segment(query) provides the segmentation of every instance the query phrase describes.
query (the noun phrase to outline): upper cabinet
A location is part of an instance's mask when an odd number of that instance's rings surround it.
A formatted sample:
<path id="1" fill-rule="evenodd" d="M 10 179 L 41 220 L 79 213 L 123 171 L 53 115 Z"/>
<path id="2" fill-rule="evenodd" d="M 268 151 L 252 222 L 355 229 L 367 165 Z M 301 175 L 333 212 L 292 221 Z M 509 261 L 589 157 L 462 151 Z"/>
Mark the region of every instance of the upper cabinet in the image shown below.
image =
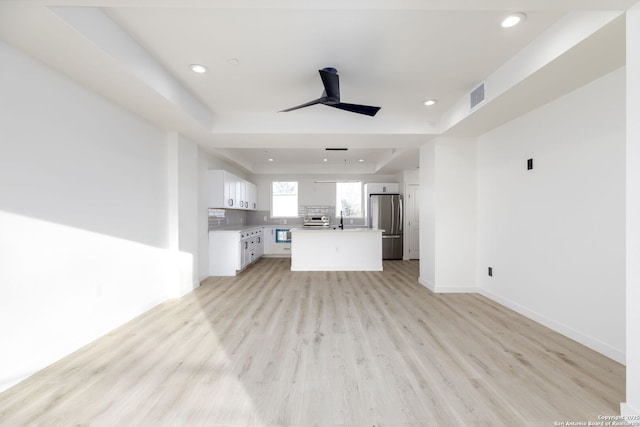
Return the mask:
<path id="1" fill-rule="evenodd" d="M 368 183 L 364 185 L 364 191 L 367 198 L 371 194 L 382 194 L 386 193 L 393 194 L 400 193 L 400 184 L 396 183 Z"/>
<path id="2" fill-rule="evenodd" d="M 213 208 L 237 209 L 246 210 L 256 210 L 257 206 L 257 189 L 256 185 L 223 170 L 209 170 L 207 173 L 207 185 L 208 207 Z"/>
<path id="3" fill-rule="evenodd" d="M 247 193 L 248 209 L 253 210 L 257 210 L 257 187 L 254 183 L 247 182 Z"/>

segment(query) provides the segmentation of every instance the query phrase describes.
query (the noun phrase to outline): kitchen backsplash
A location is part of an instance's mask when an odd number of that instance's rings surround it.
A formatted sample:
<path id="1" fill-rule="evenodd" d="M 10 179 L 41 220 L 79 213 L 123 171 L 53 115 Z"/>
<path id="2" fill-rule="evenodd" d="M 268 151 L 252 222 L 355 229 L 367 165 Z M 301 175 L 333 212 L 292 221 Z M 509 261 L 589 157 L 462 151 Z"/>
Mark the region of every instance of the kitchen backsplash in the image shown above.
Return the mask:
<path id="1" fill-rule="evenodd" d="M 210 208 L 208 211 L 208 229 L 211 230 L 241 226 L 249 224 L 247 211 L 228 209 L 216 209 Z"/>
<path id="2" fill-rule="evenodd" d="M 299 216 L 303 217 L 306 216 L 327 216 L 333 219 L 335 212 L 335 206 L 322 206 L 312 205 L 310 206 L 299 206 Z"/>
<path id="3" fill-rule="evenodd" d="M 261 210 L 257 211 L 249 211 L 249 224 L 254 225 L 282 225 L 284 224 L 294 226 L 302 226 L 302 217 L 300 216 L 293 218 L 271 218 L 271 212 L 268 210 Z"/>
<path id="4" fill-rule="evenodd" d="M 303 216 L 320 216 L 324 215 L 330 217 L 332 226 L 339 224 L 339 218 L 335 217 L 335 206 L 321 206 L 315 205 L 299 206 L 299 207 L 299 215 L 295 218 L 271 218 L 271 213 L 269 210 L 247 211 L 228 209 L 208 209 L 208 226 L 209 230 L 213 230 L 248 225 L 288 225 L 294 227 L 303 225 Z M 364 219 L 360 218 L 344 219 L 345 226 L 364 226 Z"/>

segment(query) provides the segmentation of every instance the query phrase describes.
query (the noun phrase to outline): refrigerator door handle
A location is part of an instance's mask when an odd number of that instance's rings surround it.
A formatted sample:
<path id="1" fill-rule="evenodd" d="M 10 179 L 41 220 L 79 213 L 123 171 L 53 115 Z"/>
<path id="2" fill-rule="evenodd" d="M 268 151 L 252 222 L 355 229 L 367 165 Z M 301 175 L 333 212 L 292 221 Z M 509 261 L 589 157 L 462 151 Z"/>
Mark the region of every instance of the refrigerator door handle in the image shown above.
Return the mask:
<path id="1" fill-rule="evenodd" d="M 395 215 L 392 214 L 391 217 L 391 230 L 387 233 L 390 234 L 396 234 L 395 223 Z M 395 211 L 394 197 L 392 195 L 390 199 L 391 203 L 391 212 L 394 213 Z"/>
<path id="2" fill-rule="evenodd" d="M 402 236 L 398 235 L 384 235 L 383 234 L 382 239 L 398 239 Z"/>
<path id="3" fill-rule="evenodd" d="M 403 232 L 403 206 L 402 199 L 403 198 L 399 197 L 399 207 L 398 211 L 399 211 L 398 229 L 399 233 L 397 234 L 402 234 Z"/>

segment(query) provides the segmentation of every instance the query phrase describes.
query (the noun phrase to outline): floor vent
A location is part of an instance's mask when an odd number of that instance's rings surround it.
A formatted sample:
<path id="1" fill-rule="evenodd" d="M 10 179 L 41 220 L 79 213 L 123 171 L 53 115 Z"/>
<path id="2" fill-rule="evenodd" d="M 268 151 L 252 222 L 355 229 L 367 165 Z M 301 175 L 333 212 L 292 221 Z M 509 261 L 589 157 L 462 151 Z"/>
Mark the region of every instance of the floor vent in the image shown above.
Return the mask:
<path id="1" fill-rule="evenodd" d="M 470 96 L 470 108 L 472 109 L 479 104 L 485 100 L 485 82 L 483 82 L 477 87 L 471 91 Z"/>

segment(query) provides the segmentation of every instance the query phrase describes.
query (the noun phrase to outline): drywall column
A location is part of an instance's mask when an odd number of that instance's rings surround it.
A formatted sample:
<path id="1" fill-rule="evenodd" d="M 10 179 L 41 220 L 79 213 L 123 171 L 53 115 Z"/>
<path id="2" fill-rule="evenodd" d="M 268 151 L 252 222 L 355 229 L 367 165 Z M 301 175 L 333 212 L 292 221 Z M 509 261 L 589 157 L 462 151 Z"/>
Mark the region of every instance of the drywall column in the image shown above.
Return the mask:
<path id="1" fill-rule="evenodd" d="M 627 131 L 626 144 L 626 227 L 626 330 L 626 403 L 621 404 L 621 411 L 623 415 L 640 416 L 640 309 L 640 262 L 640 194 L 640 128 L 640 123 L 637 119 L 640 115 L 640 3 L 627 12 L 627 35 L 626 39 L 627 49 L 626 91 L 627 95 L 626 104 Z"/>
<path id="2" fill-rule="evenodd" d="M 419 211 L 420 219 L 420 267 L 419 282 L 428 288 L 434 291 L 436 265 L 435 264 L 435 141 L 429 141 L 420 147 L 420 168 L 419 177 L 421 192 L 420 207 Z"/>
<path id="3" fill-rule="evenodd" d="M 168 284 L 167 294 L 172 297 L 180 297 L 198 287 L 199 281 L 197 276 L 198 246 L 198 152 L 197 145 L 172 131 L 168 136 L 168 155 L 169 221 L 169 246 L 173 260 L 174 277 Z"/>
<path id="4" fill-rule="evenodd" d="M 477 288 L 476 267 L 476 141 L 472 138 L 439 138 L 425 144 L 421 149 L 420 167 L 421 205 L 420 217 L 421 225 L 421 262 L 420 283 L 435 292 L 475 292 Z"/>

